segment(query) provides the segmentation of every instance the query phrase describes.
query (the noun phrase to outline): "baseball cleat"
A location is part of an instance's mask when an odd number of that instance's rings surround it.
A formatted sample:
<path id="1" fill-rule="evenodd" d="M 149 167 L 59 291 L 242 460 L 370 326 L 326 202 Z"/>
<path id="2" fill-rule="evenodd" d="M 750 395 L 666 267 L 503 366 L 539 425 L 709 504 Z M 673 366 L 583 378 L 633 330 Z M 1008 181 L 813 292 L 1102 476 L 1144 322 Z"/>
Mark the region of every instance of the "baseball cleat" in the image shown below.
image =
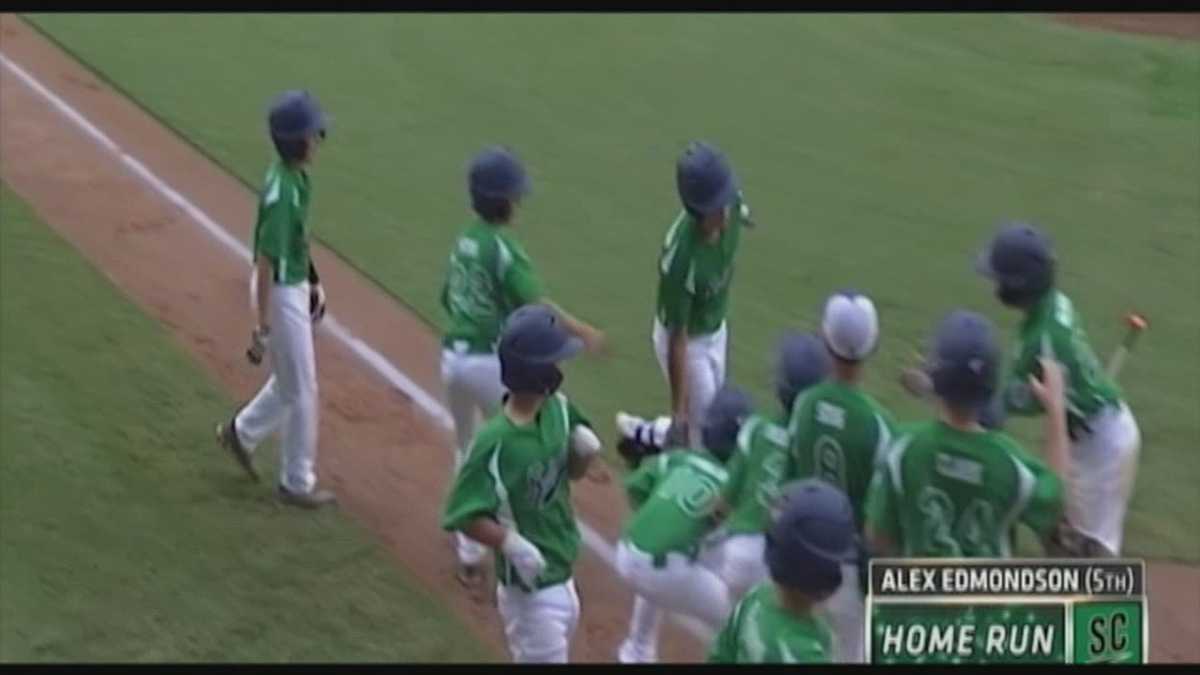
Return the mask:
<path id="1" fill-rule="evenodd" d="M 638 432 L 640 427 L 645 424 L 646 420 L 619 410 L 615 416 L 615 426 L 622 437 L 631 440 L 637 440 Z"/>
<path id="2" fill-rule="evenodd" d="M 228 422 L 218 424 L 216 428 L 216 439 L 218 444 L 229 451 L 240 465 L 255 482 L 260 480 L 258 473 L 253 464 L 252 454 L 241 444 L 236 431 L 236 417 L 232 417 Z"/>
<path id="3" fill-rule="evenodd" d="M 304 493 L 292 491 L 280 484 L 278 490 L 279 499 L 286 504 L 308 509 L 317 509 L 325 505 L 332 505 L 336 503 L 336 498 L 333 492 L 323 489 L 317 489 Z"/>

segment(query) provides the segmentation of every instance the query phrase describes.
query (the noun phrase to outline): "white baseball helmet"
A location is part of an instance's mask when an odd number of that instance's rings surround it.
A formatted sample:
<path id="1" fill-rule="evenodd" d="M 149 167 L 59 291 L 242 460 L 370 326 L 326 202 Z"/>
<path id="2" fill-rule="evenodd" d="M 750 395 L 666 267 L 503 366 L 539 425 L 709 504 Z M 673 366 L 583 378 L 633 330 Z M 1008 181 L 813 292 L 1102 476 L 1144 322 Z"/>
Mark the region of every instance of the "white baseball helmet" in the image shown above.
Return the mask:
<path id="1" fill-rule="evenodd" d="M 841 291 L 830 296 L 825 303 L 821 328 L 822 336 L 829 350 L 835 355 L 847 361 L 861 361 L 873 352 L 877 344 L 879 332 L 878 317 L 875 306 L 869 297 L 853 291 Z"/>

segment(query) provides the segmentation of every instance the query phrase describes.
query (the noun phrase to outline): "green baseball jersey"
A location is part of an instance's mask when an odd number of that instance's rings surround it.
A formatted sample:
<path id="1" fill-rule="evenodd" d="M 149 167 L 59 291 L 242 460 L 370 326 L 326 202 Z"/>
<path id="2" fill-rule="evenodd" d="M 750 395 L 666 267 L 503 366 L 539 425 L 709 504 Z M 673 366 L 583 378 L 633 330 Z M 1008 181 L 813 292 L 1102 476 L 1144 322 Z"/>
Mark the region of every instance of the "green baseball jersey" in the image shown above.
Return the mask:
<path id="1" fill-rule="evenodd" d="M 730 211 L 728 226 L 715 243 L 706 242 L 696 220 L 685 211 L 681 212 L 667 232 L 659 259 L 659 283 L 657 295 L 657 318 L 668 329 L 685 327 L 689 336 L 707 335 L 717 331 L 727 316 L 729 294 L 734 268 L 734 260 L 743 227 L 749 217 L 749 210 L 740 192 Z"/>
<path id="2" fill-rule="evenodd" d="M 777 589 L 772 582 L 764 582 L 751 589 L 739 603 L 711 647 L 708 662 L 733 664 L 776 663 L 790 664 L 809 663 L 831 663 L 833 658 L 833 634 L 825 620 L 814 613 L 800 616 L 786 610 L 780 602 Z"/>
<path id="3" fill-rule="evenodd" d="M 253 235 L 252 248 L 255 257 L 264 256 L 270 260 L 274 273 L 274 281 L 288 286 L 307 281 L 310 261 L 310 233 L 307 222 L 310 197 L 310 182 L 307 173 L 301 168 L 291 167 L 278 158 L 268 169 L 260 197 Z"/>
<path id="4" fill-rule="evenodd" d="M 574 516 L 567 473 L 571 431 L 578 425 L 592 426 L 585 416 L 560 392 L 544 402 L 533 423 L 518 426 L 501 411 L 487 422 L 475 436 L 467 459 L 456 477 L 443 513 L 442 527 L 449 531 L 460 530 L 478 517 L 490 517 L 519 533 L 537 547 L 548 564 L 536 585 L 541 588 L 563 582 L 571 577 L 573 565 L 577 557 L 580 538 Z M 523 586 L 515 570 L 498 551 L 496 555 L 496 575 L 501 584 Z"/>
<path id="5" fill-rule="evenodd" d="M 736 451 L 728 464 L 729 477 L 722 496 L 729 510 L 723 525 L 726 531 L 734 534 L 761 533 L 765 531 L 770 521 L 771 506 L 777 498 L 786 473 L 790 443 L 787 432 L 782 426 L 755 414 L 746 420 L 739 432 Z"/>
<path id="6" fill-rule="evenodd" d="M 712 513 L 716 500 L 727 478 L 727 472 L 716 459 L 704 452 L 689 450 L 673 450 L 643 461 L 639 468 L 625 479 L 625 489 L 635 512 L 624 528 L 623 537 L 639 550 L 652 556 L 674 552 L 693 557 L 698 553 L 701 541 L 714 527 Z"/>
<path id="7" fill-rule="evenodd" d="M 1034 306 L 1020 326 L 1018 340 L 1013 351 L 1009 372 L 1004 382 L 1003 393 L 1006 408 L 1013 413 L 1028 415 L 1042 413 L 1042 407 L 1029 389 L 1028 379 L 1031 374 L 1040 374 L 1039 356 L 1050 356 L 1063 364 L 1069 422 L 1076 423 L 1085 420 L 1104 407 L 1119 403 L 1122 393 L 1102 367 L 1087 339 L 1082 320 L 1067 295 L 1055 290 L 1048 293 Z"/>
<path id="8" fill-rule="evenodd" d="M 1043 537 L 1053 532 L 1063 510 L 1063 488 L 1060 478 L 1003 431 L 960 431 L 938 420 L 900 427 L 882 469 L 877 473 L 870 487 L 866 509 L 867 525 L 886 535 L 897 544 L 905 557 L 1010 557 L 1015 524 L 1023 522 Z"/>
<path id="9" fill-rule="evenodd" d="M 523 248 L 499 226 L 477 220 L 469 225 L 457 239 L 450 254 L 448 267 L 441 295 L 441 303 L 449 318 L 449 324 L 442 344 L 463 352 L 486 353 L 494 351 L 504 322 L 510 313 L 521 306 L 538 300 L 543 294 L 542 284 Z"/>
<path id="10" fill-rule="evenodd" d="M 853 507 L 857 524 L 861 529 L 868 487 L 877 467 L 883 462 L 895 425 L 893 416 L 870 396 L 856 387 L 831 379 L 807 389 L 794 402 L 788 430 L 791 442 L 788 468 L 786 476 L 787 481 L 812 477 L 820 478 L 842 489 L 847 495 Z"/>

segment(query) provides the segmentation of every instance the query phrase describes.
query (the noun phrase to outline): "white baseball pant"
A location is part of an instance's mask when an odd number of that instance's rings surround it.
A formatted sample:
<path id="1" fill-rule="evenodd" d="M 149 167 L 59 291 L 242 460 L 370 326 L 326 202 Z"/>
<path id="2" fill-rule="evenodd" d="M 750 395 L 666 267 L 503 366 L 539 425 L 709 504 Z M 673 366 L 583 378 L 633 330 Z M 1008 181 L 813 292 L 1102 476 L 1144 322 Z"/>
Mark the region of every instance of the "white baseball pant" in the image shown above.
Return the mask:
<path id="1" fill-rule="evenodd" d="M 500 364 L 496 354 L 482 354 L 444 349 L 442 353 L 441 374 L 446 393 L 447 405 L 455 426 L 456 441 L 455 452 L 455 473 L 462 465 L 466 459 L 480 419 L 492 416 L 499 408 L 505 390 L 500 378 Z M 487 548 L 459 532 L 455 534 L 459 563 L 470 565 L 479 564 L 487 554 Z"/>
<path id="2" fill-rule="evenodd" d="M 736 604 L 752 587 L 769 578 L 769 573 L 764 560 L 765 536 L 760 533 L 742 533 L 730 535 L 720 543 L 722 564 L 720 571 L 720 575 L 727 585 L 732 603 Z"/>
<path id="3" fill-rule="evenodd" d="M 689 443 L 694 447 L 701 447 L 700 430 L 707 407 L 725 382 L 727 354 L 727 323 L 722 323 L 721 327 L 712 334 L 688 338 L 685 360 L 689 418 Z M 656 317 L 653 328 L 652 339 L 657 359 L 664 376 L 669 380 L 668 358 L 669 332 Z"/>
<path id="4" fill-rule="evenodd" d="M 309 283 L 304 282 L 291 285 L 275 284 L 271 290 L 269 314 L 271 326 L 267 351 L 272 374 L 255 397 L 236 415 L 235 426 L 240 442 L 248 450 L 252 450 L 273 433 L 282 429 L 280 484 L 288 490 L 299 493 L 311 492 L 316 482 L 314 468 L 316 459 L 319 409 L 312 322 L 309 310 Z M 251 292 L 254 299 L 257 281 L 255 273 L 251 279 Z M 252 299 L 252 308 L 256 307 L 256 301 Z"/>
<path id="5" fill-rule="evenodd" d="M 858 565 L 853 564 L 842 564 L 843 582 L 836 592 L 824 603 L 824 610 L 836 639 L 835 663 L 865 663 L 864 639 L 865 601 L 860 590 Z"/>
<path id="6" fill-rule="evenodd" d="M 656 566 L 652 556 L 636 548 L 624 538 L 617 544 L 616 567 L 619 575 L 636 593 L 627 637 L 619 647 L 618 660 L 622 663 L 652 663 L 657 661 L 658 638 L 664 610 L 686 614 L 701 619 L 716 632 L 722 627 L 732 608 L 729 592 L 716 570 L 720 569 L 719 548 L 709 549 L 694 561 L 678 553 L 668 553 L 662 566 Z"/>
<path id="7" fill-rule="evenodd" d="M 1123 526 L 1136 475 L 1141 439 L 1137 423 L 1127 405 L 1123 403 L 1119 407 L 1106 409 L 1087 421 L 1091 432 L 1071 443 L 1071 463 L 1066 509 L 1071 522 L 1082 532 L 1102 543 L 1115 556 L 1120 555 L 1123 537 Z"/>
<path id="8" fill-rule="evenodd" d="M 515 663 L 568 663 L 570 644 L 578 624 L 580 613 L 580 604 L 573 578 L 563 583 L 544 588 L 531 593 L 514 586 L 497 586 L 497 602 L 510 652 Z"/>

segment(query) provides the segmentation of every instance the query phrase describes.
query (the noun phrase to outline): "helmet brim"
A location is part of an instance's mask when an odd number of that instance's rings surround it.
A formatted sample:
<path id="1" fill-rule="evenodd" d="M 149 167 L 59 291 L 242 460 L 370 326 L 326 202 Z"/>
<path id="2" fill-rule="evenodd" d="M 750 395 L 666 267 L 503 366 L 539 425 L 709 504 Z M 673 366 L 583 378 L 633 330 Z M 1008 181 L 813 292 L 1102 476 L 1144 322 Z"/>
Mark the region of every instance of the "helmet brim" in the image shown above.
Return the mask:
<path id="1" fill-rule="evenodd" d="M 584 347 L 583 341 L 578 337 L 572 335 L 568 337 L 560 347 L 552 353 L 541 356 L 541 357 L 535 360 L 540 363 L 556 363 L 571 359 L 582 351 Z"/>

